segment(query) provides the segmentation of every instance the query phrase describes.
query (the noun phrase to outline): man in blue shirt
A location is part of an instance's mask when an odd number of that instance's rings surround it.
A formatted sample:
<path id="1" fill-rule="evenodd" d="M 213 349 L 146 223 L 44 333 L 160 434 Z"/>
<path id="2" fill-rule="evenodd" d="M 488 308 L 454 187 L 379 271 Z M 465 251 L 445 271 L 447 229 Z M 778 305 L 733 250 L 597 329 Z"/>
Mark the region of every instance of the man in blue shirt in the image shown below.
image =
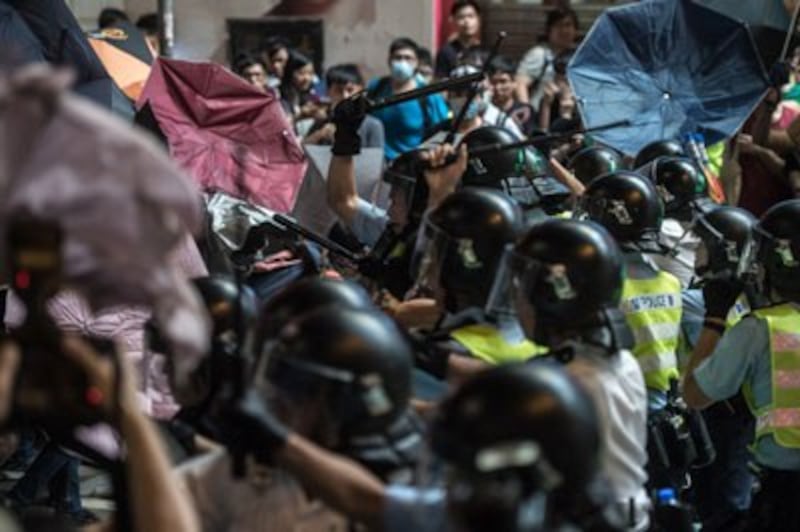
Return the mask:
<path id="1" fill-rule="evenodd" d="M 790 200 L 777 205 L 765 214 L 756 229 L 759 268 L 765 281 L 765 295 L 770 297 L 773 305 L 758 310 L 727 331 L 725 318 L 741 291 L 741 284 L 720 280 L 707 283 L 704 289 L 706 308 L 704 327 L 687 369 L 683 394 L 688 406 L 701 409 L 733 396 L 741 389 L 756 420 L 753 454 L 760 476 L 761 489 L 754 498 L 745 530 L 750 531 L 800 530 L 800 502 L 797 498 L 797 488 L 800 483 L 800 347 L 800 200 Z"/>
<path id="2" fill-rule="evenodd" d="M 443 97 L 437 93 L 425 98 L 409 101 L 375 111 L 371 114 L 383 123 L 385 134 L 385 151 L 386 159 L 391 161 L 401 154 L 418 148 L 421 144 L 438 125 L 447 120 L 449 113 L 449 109 Z M 425 84 L 416 76 L 418 61 L 418 45 L 410 38 L 398 38 L 391 43 L 389 51 L 390 76 L 374 80 L 369 84 L 367 90 L 371 99 L 379 99 L 416 89 Z"/>

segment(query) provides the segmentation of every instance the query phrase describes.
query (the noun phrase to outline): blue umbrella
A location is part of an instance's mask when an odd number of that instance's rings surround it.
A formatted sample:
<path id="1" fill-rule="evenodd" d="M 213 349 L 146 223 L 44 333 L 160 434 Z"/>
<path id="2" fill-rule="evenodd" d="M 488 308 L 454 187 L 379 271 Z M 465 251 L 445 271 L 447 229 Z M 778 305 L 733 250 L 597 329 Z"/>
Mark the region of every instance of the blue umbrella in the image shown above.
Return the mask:
<path id="1" fill-rule="evenodd" d="M 782 0 L 694 0 L 697 2 L 731 17 L 747 23 L 759 49 L 762 58 L 768 67 L 785 55 L 790 36 L 795 32 L 789 30 L 793 27 L 792 14 Z"/>
<path id="2" fill-rule="evenodd" d="M 769 81 L 752 38 L 745 24 L 688 0 L 651 0 L 606 10 L 597 20 L 569 64 L 568 74 L 584 124 L 588 128 L 619 120 L 629 120 L 633 127 L 596 133 L 595 138 L 632 156 L 650 142 L 663 139 L 679 139 L 686 134 L 700 132 L 710 144 L 734 135 L 768 90 Z"/>

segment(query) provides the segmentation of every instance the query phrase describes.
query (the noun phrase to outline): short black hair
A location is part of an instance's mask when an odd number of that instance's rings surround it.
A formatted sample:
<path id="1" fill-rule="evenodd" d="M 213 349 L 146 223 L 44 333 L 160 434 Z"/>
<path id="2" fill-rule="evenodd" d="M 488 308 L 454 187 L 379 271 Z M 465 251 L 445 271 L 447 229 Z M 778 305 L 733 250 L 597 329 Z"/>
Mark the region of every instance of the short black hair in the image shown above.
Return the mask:
<path id="1" fill-rule="evenodd" d="M 393 40 L 390 45 L 389 50 L 389 55 L 392 55 L 399 50 L 408 49 L 412 50 L 418 59 L 419 56 L 419 46 L 413 39 L 406 37 L 400 37 Z"/>
<path id="2" fill-rule="evenodd" d="M 433 65 L 433 58 L 431 52 L 428 48 L 424 47 L 419 47 L 417 53 L 418 57 L 418 61 L 420 65 L 431 66 Z"/>
<path id="3" fill-rule="evenodd" d="M 158 15 L 155 13 L 148 13 L 141 16 L 137 19 L 136 26 L 138 28 L 147 35 L 158 35 L 160 31 L 160 21 Z"/>
<path id="4" fill-rule="evenodd" d="M 480 17 L 481 13 L 481 8 L 479 2 L 476 0 L 456 0 L 453 4 L 450 11 L 450 15 L 454 17 L 458 12 L 464 8 L 468 7 L 472 7 Z"/>
<path id="5" fill-rule="evenodd" d="M 553 27 L 565 19 L 572 19 L 576 29 L 579 29 L 579 22 L 577 14 L 574 10 L 568 7 L 562 6 L 563 7 L 558 7 L 548 12 L 545 27 L 545 32 L 548 36 Z"/>
<path id="6" fill-rule="evenodd" d="M 266 54 L 271 59 L 275 54 L 281 50 L 290 50 L 291 46 L 288 40 L 281 36 L 274 35 L 265 38 L 262 42 L 259 50 L 262 54 Z"/>
<path id="7" fill-rule="evenodd" d="M 355 63 L 346 63 L 332 66 L 327 70 L 325 78 L 327 86 L 330 87 L 337 84 L 344 85 L 351 83 L 364 86 L 364 80 L 359 68 Z"/>
<path id="8" fill-rule="evenodd" d="M 254 65 L 261 65 L 266 74 L 266 67 L 262 61 L 252 54 L 248 53 L 242 53 L 237 56 L 233 64 L 233 71 L 240 76 L 244 74 L 244 71 Z"/>
<path id="9" fill-rule="evenodd" d="M 120 22 L 131 22 L 126 12 L 116 8 L 104 8 L 100 13 L 98 17 L 98 29 L 105 29 L 114 26 Z"/>
<path id="10" fill-rule="evenodd" d="M 488 67 L 488 74 L 492 76 L 499 73 L 508 74 L 513 77 L 515 76 L 517 69 L 517 63 L 507 56 L 499 55 L 491 61 Z"/>

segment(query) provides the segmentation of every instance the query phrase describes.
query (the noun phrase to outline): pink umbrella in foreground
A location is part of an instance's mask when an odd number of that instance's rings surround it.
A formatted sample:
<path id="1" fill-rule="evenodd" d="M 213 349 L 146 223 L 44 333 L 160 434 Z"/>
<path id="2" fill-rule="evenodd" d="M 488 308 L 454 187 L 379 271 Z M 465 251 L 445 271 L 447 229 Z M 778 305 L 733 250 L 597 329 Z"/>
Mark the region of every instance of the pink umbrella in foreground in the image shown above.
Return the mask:
<path id="1" fill-rule="evenodd" d="M 154 65 L 150 77 L 136 106 L 141 110 L 147 104 L 160 131 L 167 138 L 171 154 L 205 191 L 220 191 L 280 213 L 292 211 L 306 168 L 305 155 L 275 94 L 261 92 L 218 64 L 159 59 Z"/>
<path id="2" fill-rule="evenodd" d="M 96 106 L 65 91 L 69 79 L 55 75 L 49 67 L 35 65 L 8 77 L 0 77 L 0 227 L 7 228 L 19 215 L 57 224 L 63 236 L 62 252 L 64 288 L 78 290 L 95 312 L 121 305 L 150 308 L 181 355 L 180 370 L 193 367 L 206 350 L 205 315 L 187 281 L 167 259 L 180 242 L 199 228 L 201 220 L 200 197 L 196 188 L 156 144 L 130 126 Z M 8 255 L 6 234 L 0 235 L 0 255 L 5 265 Z"/>

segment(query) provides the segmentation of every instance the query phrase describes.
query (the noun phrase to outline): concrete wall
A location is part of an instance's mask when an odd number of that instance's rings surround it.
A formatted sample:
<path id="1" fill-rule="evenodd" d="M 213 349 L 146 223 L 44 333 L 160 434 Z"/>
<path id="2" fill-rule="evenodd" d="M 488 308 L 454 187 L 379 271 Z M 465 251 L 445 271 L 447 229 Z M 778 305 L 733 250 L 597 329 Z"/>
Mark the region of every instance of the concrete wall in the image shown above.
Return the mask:
<path id="1" fill-rule="evenodd" d="M 403 35 L 411 37 L 429 48 L 432 44 L 434 32 L 432 16 L 434 0 L 340 0 L 331 2 L 322 15 L 324 22 L 326 64 L 332 64 L 344 61 L 353 61 L 362 65 L 368 75 L 382 74 L 385 69 L 387 46 L 392 38 Z M 176 0 L 176 57 L 189 59 L 226 61 L 226 18 L 256 18 L 262 16 L 279 4 L 281 0 Z M 156 9 L 156 0 L 67 0 L 86 29 L 94 27 L 97 15 L 104 6 L 124 7 L 133 18 Z M 316 0 L 290 0 L 283 3 L 294 8 L 306 2 L 313 4 Z"/>

